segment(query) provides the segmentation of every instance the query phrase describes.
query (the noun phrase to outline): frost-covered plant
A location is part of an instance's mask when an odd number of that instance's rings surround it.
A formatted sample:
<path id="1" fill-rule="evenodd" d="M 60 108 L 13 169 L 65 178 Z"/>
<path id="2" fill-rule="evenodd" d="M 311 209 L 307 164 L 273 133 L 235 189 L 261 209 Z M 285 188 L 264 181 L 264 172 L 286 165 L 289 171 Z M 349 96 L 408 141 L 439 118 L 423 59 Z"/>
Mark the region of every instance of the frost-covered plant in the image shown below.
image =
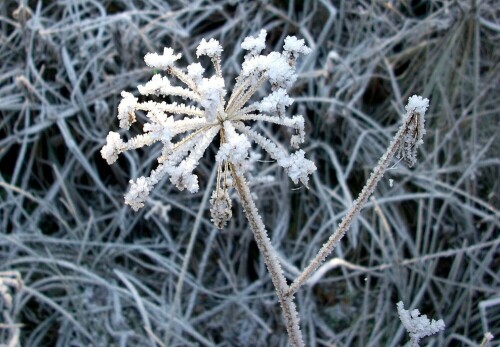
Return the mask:
<path id="1" fill-rule="evenodd" d="M 316 169 L 314 163 L 305 158 L 302 150 L 289 154 L 283 147 L 251 129 L 246 123 L 253 121 L 263 121 L 286 126 L 294 130 L 291 140 L 292 147 L 297 148 L 304 140 L 304 120 L 302 116 L 285 117 L 285 109 L 293 103 L 286 90 L 296 81 L 295 65 L 298 55 L 310 53 L 310 49 L 304 45 L 304 41 L 293 37 L 286 37 L 283 52 L 272 52 L 266 56 L 260 54 L 265 47 L 266 30 L 262 30 L 258 36 L 245 38 L 241 46 L 249 52 L 244 59 L 241 72 L 227 101 L 227 92 L 221 69 L 221 54 L 223 50 L 217 39 L 202 40 L 196 51 L 197 57 L 206 56 L 210 58 L 216 73 L 208 78 L 204 76 L 205 68 L 199 63 L 190 64 L 184 70 L 174 65 L 182 54 L 175 54 L 171 48 L 165 48 L 163 54 L 149 53 L 145 56 L 145 62 L 149 67 L 164 71 L 181 82 L 183 86 L 172 85 L 167 77 L 155 74 L 147 84 L 138 86 L 139 93 L 145 96 L 180 97 L 190 103 L 144 101 L 140 102 L 130 93 L 124 91 L 118 109 L 120 128 L 127 129 L 136 121 L 135 111 L 145 111 L 149 121 L 143 125 L 144 133 L 124 142 L 117 132 L 110 132 L 107 137 L 107 143 L 101 150 L 102 157 L 110 164 L 117 160 L 119 154 L 125 151 L 161 142 L 163 147 L 158 166 L 148 177 L 140 177 L 131 182 L 130 190 L 125 196 L 125 202 L 135 210 L 142 208 L 150 192 L 163 176 L 168 175 L 178 189 L 196 192 L 199 188 L 197 175 L 193 172 L 208 146 L 219 133 L 220 145 L 216 157 L 219 168 L 216 188 L 211 200 L 212 217 L 216 226 L 221 228 L 230 217 L 231 204 L 227 191 L 227 178 L 232 164 L 239 175 L 243 175 L 248 167 L 247 163 L 252 141 L 263 148 L 288 174 L 295 184 L 301 183 L 307 186 L 309 175 Z M 270 81 L 272 93 L 261 100 L 247 104 L 255 93 L 266 81 Z M 177 135 L 185 136 L 174 142 Z"/>
<path id="2" fill-rule="evenodd" d="M 419 340 L 424 337 L 432 335 L 444 329 L 445 325 L 444 321 L 441 319 L 437 321 L 433 319 L 434 320 L 429 320 L 426 315 L 420 315 L 419 309 L 415 309 L 411 311 L 404 309 L 404 305 L 402 301 L 397 303 L 397 308 L 400 319 L 403 325 L 409 334 L 410 338 L 408 345 L 408 347 L 419 347 Z"/>
<path id="3" fill-rule="evenodd" d="M 216 187 L 210 199 L 212 220 L 217 228 L 222 228 L 231 217 L 231 201 L 228 192 L 232 184 L 237 191 L 278 293 L 292 345 L 303 345 L 296 310 L 291 297 L 284 297 L 289 287 L 253 201 L 244 176 L 250 165 L 249 151 L 253 142 L 262 148 L 284 169 L 295 184 L 301 183 L 307 187 L 310 174 L 316 170 L 315 164 L 306 158 L 303 150 L 297 149 L 304 140 L 304 118 L 300 115 L 287 118 L 284 110 L 294 102 L 287 92 L 297 78 L 295 67 L 298 56 L 312 51 L 302 41 L 288 35 L 284 42 L 283 52 L 272 52 L 266 55 L 260 54 L 265 47 L 266 30 L 261 30 L 257 37 L 247 37 L 240 46 L 246 51 L 241 71 L 229 97 L 221 70 L 221 59 L 222 47 L 216 39 L 202 40 L 196 51 L 197 57 L 206 56 L 211 59 L 215 74 L 209 77 L 204 76 L 205 68 L 199 63 L 189 64 L 185 70 L 174 65 L 182 57 L 170 48 L 165 48 L 163 54 L 149 53 L 145 56 L 145 62 L 149 67 L 163 71 L 180 81 L 182 85 L 173 85 L 167 77 L 156 74 L 147 84 L 138 87 L 139 93 L 145 96 L 180 97 L 189 103 L 145 101 L 141 102 L 129 92 L 121 92 L 123 98 L 118 107 L 118 117 L 121 128 L 128 129 L 136 120 L 135 111 L 144 111 L 149 121 L 143 125 L 144 133 L 136 136 L 125 142 L 117 132 L 109 132 L 107 142 L 101 151 L 102 156 L 110 165 L 125 151 L 161 142 L 163 146 L 157 168 L 148 176 L 142 176 L 131 182 L 130 190 L 125 194 L 125 202 L 136 211 L 143 207 L 153 187 L 166 175 L 178 189 L 195 192 L 199 189 L 198 178 L 194 171 L 205 152 L 218 134 L 221 141 L 215 158 L 218 166 Z M 251 128 L 247 123 L 254 121 L 263 121 L 292 128 L 291 146 L 297 150 L 291 154 L 281 145 L 272 141 Z M 258 102 L 250 100 L 267 80 L 271 86 L 271 93 Z"/>
<path id="4" fill-rule="evenodd" d="M 302 40 L 289 36 L 285 38 L 282 52 L 272 52 L 266 55 L 260 54 L 265 47 L 266 30 L 261 30 L 258 36 L 246 38 L 240 46 L 246 51 L 241 71 L 229 97 L 221 70 L 222 47 L 216 39 L 202 40 L 196 51 L 197 57 L 206 56 L 211 60 L 215 73 L 209 77 L 204 76 L 205 68 L 199 63 L 190 64 L 183 70 L 174 64 L 182 57 L 170 48 L 165 48 L 163 54 L 149 53 L 145 56 L 145 62 L 149 67 L 163 71 L 180 81 L 180 85 L 173 85 L 167 77 L 157 74 L 146 84 L 137 88 L 142 96 L 180 97 L 188 103 L 146 101 L 142 102 L 132 94 L 124 91 L 118 109 L 120 128 L 127 129 L 136 121 L 135 111 L 144 111 L 149 121 L 143 125 L 144 133 L 136 136 L 125 142 L 117 132 L 110 132 L 100 154 L 110 165 L 125 151 L 161 142 L 163 146 L 157 166 L 148 177 L 142 176 L 131 182 L 130 190 L 125 194 L 125 202 L 136 211 L 143 207 L 153 187 L 166 175 L 178 189 L 195 192 L 199 189 L 198 178 L 193 171 L 214 139 L 218 134 L 220 142 L 215 158 L 217 163 L 217 181 L 210 200 L 212 221 L 217 228 L 223 228 L 232 215 L 231 199 L 228 190 L 234 187 L 238 195 L 259 249 L 269 272 L 281 306 L 291 346 L 304 346 L 294 299 L 294 294 L 331 252 L 350 226 L 354 218 L 364 205 L 383 175 L 393 157 L 397 155 L 411 166 L 416 162 L 416 148 L 421 144 L 424 131 L 424 115 L 428 106 L 428 100 L 417 96 L 410 97 L 401 127 L 356 200 L 336 230 L 309 264 L 292 284 L 288 285 L 279 261 L 254 202 L 245 177 L 252 165 L 249 152 L 253 142 L 266 151 L 286 172 L 295 184 L 301 183 L 307 187 L 309 177 L 316 169 L 315 163 L 305 158 L 304 150 L 297 149 L 304 140 L 304 120 L 302 116 L 286 117 L 286 108 L 294 102 L 287 92 L 296 79 L 295 65 L 299 54 L 307 54 L 311 51 Z M 248 122 L 261 121 L 285 126 L 293 130 L 290 144 L 296 151 L 290 154 L 282 145 L 267 138 L 250 127 Z M 271 87 L 271 93 L 259 101 L 250 101 L 267 80 Z"/>

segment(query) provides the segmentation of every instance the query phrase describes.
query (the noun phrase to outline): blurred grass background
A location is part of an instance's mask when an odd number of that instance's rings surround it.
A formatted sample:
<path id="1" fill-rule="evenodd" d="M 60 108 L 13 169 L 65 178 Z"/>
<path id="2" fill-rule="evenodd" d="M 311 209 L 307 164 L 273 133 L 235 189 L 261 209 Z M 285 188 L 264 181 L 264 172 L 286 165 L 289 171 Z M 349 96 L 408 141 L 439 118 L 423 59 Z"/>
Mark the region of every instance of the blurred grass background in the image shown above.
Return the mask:
<path id="1" fill-rule="evenodd" d="M 422 1 L 261 0 L 257 1 L 104 0 L 2 1 L 0 5 L 0 271 L 19 271 L 24 285 L 21 290 L 7 286 L 13 297 L 12 307 L 1 302 L 0 344 L 32 346 L 286 346 L 287 339 L 274 290 L 238 203 L 233 208 L 234 220 L 221 232 L 211 224 L 203 188 L 197 195 L 177 191 L 167 182 L 158 186 L 145 208 L 136 214 L 122 203 L 130 179 L 150 172 L 159 147 L 126 153 L 111 167 L 99 155 L 108 131 L 118 129 L 116 112 L 121 90 L 132 91 L 154 74 L 143 62 L 143 56 L 166 46 L 184 54 L 180 66 L 193 62 L 195 49 L 202 38 L 217 38 L 223 46 L 223 71 L 229 89 L 239 71 L 243 54 L 239 45 L 246 36 L 268 30 L 268 50 L 280 50 L 286 35 L 298 35 L 314 50 L 299 63 L 299 78 L 290 94 L 296 101 L 289 112 L 305 115 L 309 140 L 304 148 L 319 168 L 308 189 L 294 187 L 275 164 L 262 157 L 255 174 L 263 183 L 251 187 L 272 240 L 280 253 L 288 279 L 293 279 L 333 231 L 397 129 L 407 98 L 416 93 L 430 99 L 425 140 L 416 166 L 410 170 L 396 162 L 333 256 L 345 260 L 331 262 L 297 295 L 297 303 L 307 346 L 401 346 L 407 339 L 396 313 L 397 300 L 435 319 L 442 318 L 447 326 L 444 334 L 423 340 L 428 346 L 477 346 L 486 330 L 500 337 L 500 63 L 500 2 L 492 0 Z M 211 185 L 213 150 L 199 168 L 200 187 Z M 290 138 L 286 131 L 259 124 L 260 129 L 278 140 Z M 191 238 L 195 251 L 186 253 Z M 273 174 L 274 182 L 263 179 Z"/>

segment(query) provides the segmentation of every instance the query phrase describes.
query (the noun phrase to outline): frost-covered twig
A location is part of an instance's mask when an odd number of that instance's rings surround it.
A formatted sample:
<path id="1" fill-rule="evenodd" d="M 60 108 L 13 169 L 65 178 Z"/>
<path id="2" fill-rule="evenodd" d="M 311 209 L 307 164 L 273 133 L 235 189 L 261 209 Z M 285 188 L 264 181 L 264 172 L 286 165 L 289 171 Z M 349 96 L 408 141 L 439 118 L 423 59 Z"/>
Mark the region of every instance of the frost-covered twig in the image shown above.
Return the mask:
<path id="1" fill-rule="evenodd" d="M 403 117 L 403 123 L 384 154 L 380 159 L 358 197 L 353 203 L 351 207 L 340 223 L 335 231 L 329 238 L 309 264 L 294 281 L 290 287 L 288 295 L 293 295 L 319 267 L 341 239 L 352 223 L 354 218 L 365 204 L 379 182 L 392 159 L 396 155 L 402 157 L 410 167 L 416 162 L 416 150 L 423 142 L 422 138 L 425 133 L 424 122 L 424 116 L 428 106 L 429 100 L 415 95 L 410 97 L 406 109 L 406 113 Z"/>

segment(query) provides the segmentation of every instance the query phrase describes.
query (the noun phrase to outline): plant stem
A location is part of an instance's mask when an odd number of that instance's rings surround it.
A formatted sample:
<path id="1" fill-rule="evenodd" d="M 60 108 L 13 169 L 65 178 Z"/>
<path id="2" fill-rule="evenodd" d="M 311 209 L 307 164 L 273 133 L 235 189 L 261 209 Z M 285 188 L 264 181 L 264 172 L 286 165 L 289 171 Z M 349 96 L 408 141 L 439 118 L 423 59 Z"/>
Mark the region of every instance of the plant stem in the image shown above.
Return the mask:
<path id="1" fill-rule="evenodd" d="M 313 258 L 309 264 L 294 281 L 289 288 L 287 295 L 292 297 L 297 291 L 318 268 L 324 261 L 327 256 L 331 253 L 338 242 L 339 242 L 351 225 L 354 219 L 360 211 L 374 191 L 376 186 L 382 177 L 389 164 L 399 148 L 402 140 L 407 133 L 409 125 L 413 121 L 412 117 L 406 117 L 403 123 L 384 154 L 379 160 L 378 164 L 373 170 L 368 180 L 357 198 L 353 203 L 351 207 L 340 223 L 335 231 L 329 238 L 327 242 L 322 246 L 317 255 Z"/>
<path id="2" fill-rule="evenodd" d="M 252 198 L 248 185 L 244 177 L 238 174 L 233 164 L 230 164 L 235 188 L 240 198 L 243 209 L 248 220 L 256 242 L 260 252 L 264 259 L 265 264 L 271 276 L 272 281 L 277 293 L 280 304 L 282 309 L 290 344 L 293 347 L 300 347 L 304 346 L 296 307 L 293 301 L 293 295 L 286 295 L 289 291 L 289 287 L 284 276 L 283 272 L 275 251 L 268 236 L 264 225 Z"/>

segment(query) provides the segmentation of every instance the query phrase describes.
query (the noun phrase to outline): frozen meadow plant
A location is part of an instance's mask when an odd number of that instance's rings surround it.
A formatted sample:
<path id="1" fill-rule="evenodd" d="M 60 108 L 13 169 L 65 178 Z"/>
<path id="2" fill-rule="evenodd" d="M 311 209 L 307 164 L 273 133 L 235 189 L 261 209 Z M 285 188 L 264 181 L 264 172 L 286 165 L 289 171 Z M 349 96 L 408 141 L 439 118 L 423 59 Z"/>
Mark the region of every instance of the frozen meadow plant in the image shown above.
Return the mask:
<path id="1" fill-rule="evenodd" d="M 285 37 L 282 53 L 272 52 L 266 55 L 260 54 L 265 47 L 266 30 L 261 30 L 257 37 L 247 37 L 240 46 L 247 51 L 242 65 L 242 69 L 228 98 L 225 82 L 222 76 L 221 65 L 222 47 L 216 39 L 202 40 L 196 51 L 197 57 L 207 56 L 213 65 L 214 73 L 211 77 L 205 77 L 205 68 L 199 63 L 190 64 L 183 70 L 174 64 L 182 57 L 170 48 L 165 48 L 163 54 L 149 53 L 144 58 L 148 66 L 162 71 L 179 81 L 179 85 L 171 83 L 169 78 L 156 74 L 144 85 L 137 86 L 139 93 L 144 96 L 180 98 L 186 103 L 146 101 L 142 102 L 129 92 L 121 92 L 123 98 L 118 107 L 119 127 L 127 130 L 136 120 L 135 111 L 145 111 L 148 122 L 143 125 L 143 133 L 125 142 L 117 132 L 110 132 L 101 151 L 102 156 L 110 165 L 117 160 L 118 155 L 126 151 L 161 142 L 163 146 L 158 161 L 158 165 L 149 176 L 143 176 L 131 181 L 130 189 L 125 195 L 125 203 L 136 211 L 143 207 L 154 186 L 165 176 L 180 190 L 199 191 L 198 177 L 193 173 L 206 150 L 218 135 L 220 144 L 216 154 L 217 170 L 216 185 L 210 201 L 210 211 L 213 223 L 218 228 L 223 228 L 232 215 L 232 204 L 228 190 L 234 188 L 238 195 L 258 247 L 268 270 L 279 300 L 291 346 L 304 346 L 297 312 L 294 302 L 294 295 L 298 289 L 322 263 L 349 228 L 354 218 L 364 205 L 383 175 L 393 157 L 397 155 L 411 166 L 415 164 L 417 147 L 421 144 L 424 131 L 424 115 L 428 106 L 428 100 L 413 95 L 408 103 L 401 127 L 356 200 L 336 230 L 301 274 L 289 286 L 283 272 L 282 268 L 254 202 L 246 178 L 252 162 L 249 152 L 253 142 L 263 149 L 282 167 L 295 184 L 302 183 L 307 188 L 309 177 L 316 169 L 315 163 L 305 158 L 304 150 L 298 149 L 305 136 L 303 116 L 286 117 L 286 108 L 294 102 L 287 92 L 297 78 L 295 67 L 299 54 L 308 54 L 311 50 L 300 40 L 292 36 Z M 284 126 L 293 130 L 289 145 L 296 150 L 290 154 L 284 147 L 252 129 L 247 123 L 261 121 Z M 268 81 L 271 88 L 270 94 L 259 101 L 251 101 L 252 97 Z"/>
<path id="2" fill-rule="evenodd" d="M 127 130 L 136 120 L 135 111 L 144 111 L 149 121 L 143 125 L 144 133 L 136 136 L 125 142 L 117 132 L 110 132 L 101 151 L 102 157 L 111 165 L 122 152 L 161 142 L 163 146 L 158 165 L 148 177 L 142 176 L 131 182 L 130 189 L 125 195 L 125 202 L 136 211 L 143 207 L 154 186 L 166 175 L 179 190 L 194 192 L 199 190 L 198 177 L 193 172 L 214 138 L 219 135 L 220 144 L 216 155 L 217 169 L 217 182 L 210 201 L 212 221 L 217 228 L 222 228 L 231 217 L 231 200 L 227 191 L 233 186 L 237 192 L 280 299 L 290 340 L 293 346 L 303 345 L 293 298 L 284 294 L 288 291 L 287 282 L 251 196 L 245 177 L 245 172 L 249 167 L 249 153 L 252 141 L 266 151 L 286 172 L 295 184 L 301 183 L 307 187 L 310 174 L 316 170 L 314 163 L 305 158 L 305 152 L 297 148 L 304 140 L 304 120 L 302 116 L 285 117 L 285 109 L 294 102 L 287 92 L 296 79 L 295 65 L 299 54 L 307 54 L 311 51 L 302 40 L 288 36 L 284 42 L 283 52 L 272 52 L 267 55 L 260 54 L 265 47 L 266 30 L 261 30 L 258 36 L 246 38 L 240 46 L 246 51 L 241 71 L 229 96 L 226 100 L 227 92 L 221 69 L 222 46 L 216 39 L 202 40 L 196 51 L 197 57 L 207 56 L 211 61 L 215 73 L 209 77 L 204 77 L 205 69 L 200 63 L 189 64 L 185 70 L 174 65 L 182 57 L 170 48 L 165 48 L 163 54 L 149 53 L 144 58 L 148 66 L 162 71 L 181 82 L 180 85 L 173 85 L 167 77 L 156 74 L 144 85 L 137 88 L 142 96 L 177 97 L 188 103 L 146 101 L 142 102 L 129 92 L 122 92 L 122 100 L 118 107 L 119 126 Z M 292 128 L 291 146 L 297 150 L 290 154 L 281 144 L 276 143 L 255 131 L 247 124 L 253 121 L 263 121 Z M 268 81 L 271 87 L 271 93 L 259 101 L 250 102 L 253 96 Z"/>
<path id="3" fill-rule="evenodd" d="M 285 109 L 293 103 L 286 90 L 296 80 L 295 65 L 298 54 L 308 54 L 310 49 L 304 45 L 304 41 L 293 37 L 286 37 L 283 53 L 273 52 L 268 55 L 260 55 L 265 46 L 266 31 L 262 30 L 258 36 L 246 38 L 241 46 L 249 52 L 244 59 L 243 66 L 229 99 L 225 100 L 227 93 L 221 71 L 221 54 L 223 50 L 217 39 L 202 40 L 196 51 L 197 57 L 206 56 L 211 59 L 215 72 L 212 77 L 204 77 L 205 70 L 200 63 L 189 64 L 185 70 L 175 67 L 175 62 L 181 58 L 181 54 L 175 54 L 171 48 L 165 48 L 163 54 L 149 53 L 145 56 L 145 62 L 149 67 L 164 71 L 181 82 L 184 86 L 174 86 L 167 77 L 156 74 L 144 85 L 138 85 L 138 92 L 145 96 L 179 97 L 190 104 L 173 102 L 169 103 L 151 101 L 141 102 L 129 92 L 121 92 L 123 98 L 118 107 L 119 126 L 127 130 L 136 120 L 135 111 L 144 111 L 149 121 L 143 125 L 143 133 L 125 142 L 117 132 L 109 132 L 107 142 L 101 151 L 102 157 L 110 164 L 117 160 L 119 153 L 161 142 L 163 147 L 158 166 L 148 177 L 140 177 L 131 183 L 130 191 L 125 195 L 125 202 L 135 210 L 142 208 L 150 192 L 161 178 L 168 175 L 179 190 L 198 191 L 198 177 L 193 172 L 204 153 L 218 133 L 221 142 L 216 157 L 219 171 L 216 188 L 212 197 L 212 216 L 216 225 L 221 229 L 230 215 L 231 204 L 227 195 L 228 184 L 227 179 L 233 165 L 235 173 L 242 175 L 248 167 L 247 163 L 252 141 L 263 148 L 288 174 L 295 184 L 301 183 L 307 186 L 309 175 L 316 169 L 314 163 L 306 159 L 302 150 L 289 154 L 283 147 L 251 129 L 246 123 L 253 121 L 265 121 L 291 128 L 294 132 L 291 138 L 292 147 L 297 148 L 304 140 L 304 120 L 302 116 L 285 117 Z M 270 95 L 257 102 L 246 105 L 254 94 L 266 81 L 270 82 L 272 91 Z M 185 135 L 175 142 L 176 135 Z"/>
<path id="4" fill-rule="evenodd" d="M 409 334 L 410 340 L 407 346 L 410 347 L 419 347 L 419 340 L 424 337 L 432 335 L 444 329 L 445 325 L 444 321 L 441 319 L 437 321 L 433 319 L 432 321 L 428 319 L 426 315 L 420 315 L 418 308 L 410 311 L 404 309 L 404 305 L 402 301 L 397 303 L 397 308 L 400 319 L 403 325 Z"/>

